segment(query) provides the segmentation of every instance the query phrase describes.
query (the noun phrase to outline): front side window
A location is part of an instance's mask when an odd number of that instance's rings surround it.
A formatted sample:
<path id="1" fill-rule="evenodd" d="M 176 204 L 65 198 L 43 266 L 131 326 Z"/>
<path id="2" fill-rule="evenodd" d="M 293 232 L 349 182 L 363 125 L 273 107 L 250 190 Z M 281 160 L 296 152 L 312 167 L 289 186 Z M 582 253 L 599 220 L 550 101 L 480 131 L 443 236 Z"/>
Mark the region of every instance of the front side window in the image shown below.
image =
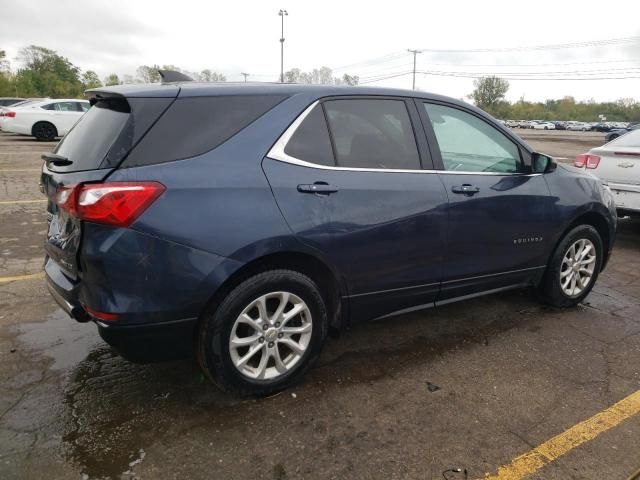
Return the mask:
<path id="1" fill-rule="evenodd" d="M 335 149 L 337 166 L 342 167 L 384 169 L 420 169 L 421 167 L 414 134 L 409 115 L 404 101 L 383 99 L 347 99 L 326 101 L 324 105 Z"/>
<path id="2" fill-rule="evenodd" d="M 501 132 L 480 118 L 456 108 L 433 104 L 423 103 L 429 118 L 437 140 L 445 171 L 476 172 L 515 173 L 524 172 L 518 146 Z"/>

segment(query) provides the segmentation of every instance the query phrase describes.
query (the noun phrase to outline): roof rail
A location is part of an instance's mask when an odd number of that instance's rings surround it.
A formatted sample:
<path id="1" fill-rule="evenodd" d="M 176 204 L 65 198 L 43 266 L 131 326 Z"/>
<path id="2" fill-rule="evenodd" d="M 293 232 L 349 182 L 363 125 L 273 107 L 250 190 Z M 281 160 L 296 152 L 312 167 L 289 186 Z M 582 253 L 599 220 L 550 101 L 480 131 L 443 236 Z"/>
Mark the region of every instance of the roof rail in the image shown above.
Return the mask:
<path id="1" fill-rule="evenodd" d="M 177 82 L 194 81 L 192 78 L 180 72 L 171 70 L 165 70 L 159 69 L 158 71 L 161 77 L 161 83 L 164 84 L 168 83 Z"/>

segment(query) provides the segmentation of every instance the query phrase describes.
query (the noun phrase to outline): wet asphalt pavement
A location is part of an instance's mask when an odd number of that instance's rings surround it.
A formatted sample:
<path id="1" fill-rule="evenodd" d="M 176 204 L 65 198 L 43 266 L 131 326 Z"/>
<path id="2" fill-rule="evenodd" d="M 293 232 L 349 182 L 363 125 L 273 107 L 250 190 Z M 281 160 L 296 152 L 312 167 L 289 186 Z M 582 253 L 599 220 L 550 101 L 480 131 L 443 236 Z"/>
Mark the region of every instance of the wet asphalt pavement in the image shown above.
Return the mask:
<path id="1" fill-rule="evenodd" d="M 612 260 L 584 305 L 564 311 L 539 305 L 530 292 L 510 292 L 357 326 L 335 339 L 330 339 L 319 362 L 299 386 L 268 399 L 243 399 L 222 393 L 206 381 L 192 360 L 139 366 L 123 360 L 102 343 L 93 325 L 73 322 L 53 303 L 41 277 L 24 277 L 41 271 L 43 237 L 46 227 L 45 207 L 37 186 L 40 153 L 54 145 L 0 133 L 0 461 L 0 479 L 161 478 L 371 479 L 437 479 L 446 468 L 468 468 L 470 478 L 481 478 L 525 452 L 640 389 L 640 221 L 622 221 Z M 640 466 L 640 415 L 635 415 L 526 477 L 538 479 L 623 479 Z M 554 155 L 555 140 L 544 150 Z"/>

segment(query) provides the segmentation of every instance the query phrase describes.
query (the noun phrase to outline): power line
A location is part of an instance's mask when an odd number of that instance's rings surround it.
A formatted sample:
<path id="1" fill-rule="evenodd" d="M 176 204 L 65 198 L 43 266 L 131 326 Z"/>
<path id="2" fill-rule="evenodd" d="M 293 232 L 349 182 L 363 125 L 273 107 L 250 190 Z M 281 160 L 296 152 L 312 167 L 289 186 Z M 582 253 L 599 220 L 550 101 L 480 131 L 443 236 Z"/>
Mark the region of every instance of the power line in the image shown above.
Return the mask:
<path id="1" fill-rule="evenodd" d="M 458 49 L 430 49 L 426 48 L 422 49 L 424 52 L 437 53 L 482 53 L 505 52 L 541 50 L 549 50 L 592 47 L 616 45 L 623 43 L 631 43 L 636 41 L 640 41 L 640 36 L 633 36 L 629 37 L 625 37 L 609 39 L 588 41 L 532 46 L 506 47 L 494 48 Z"/>
<path id="2" fill-rule="evenodd" d="M 591 77 L 587 76 L 561 77 L 553 77 L 549 78 L 541 77 L 500 77 L 507 80 L 518 81 L 585 81 L 608 80 L 617 80 L 640 79 L 640 72 L 632 72 L 628 75 L 624 76 L 605 76 Z M 483 75 L 478 75 L 452 72 L 418 71 L 416 73 L 433 76 L 437 76 L 474 79 L 483 77 Z M 358 83 L 362 85 L 386 80 L 412 74 L 412 70 L 373 78 L 360 79 L 362 80 Z"/>

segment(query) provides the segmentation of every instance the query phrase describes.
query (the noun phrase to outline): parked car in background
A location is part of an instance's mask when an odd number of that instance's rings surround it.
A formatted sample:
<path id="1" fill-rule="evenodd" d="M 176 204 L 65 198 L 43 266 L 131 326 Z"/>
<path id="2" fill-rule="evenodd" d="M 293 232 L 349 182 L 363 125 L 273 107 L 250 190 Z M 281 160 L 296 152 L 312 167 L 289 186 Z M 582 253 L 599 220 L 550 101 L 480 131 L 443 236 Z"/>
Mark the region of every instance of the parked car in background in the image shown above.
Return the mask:
<path id="1" fill-rule="evenodd" d="M 531 124 L 533 129 L 544 130 L 555 130 L 555 124 L 551 122 L 547 122 L 542 121 Z"/>
<path id="2" fill-rule="evenodd" d="M 530 128 L 530 121 L 524 120 L 520 120 L 516 123 L 518 123 L 518 128 Z"/>
<path id="3" fill-rule="evenodd" d="M 614 194 L 615 204 L 621 216 L 631 213 L 635 215 L 640 214 L 640 129 L 635 129 L 600 147 L 595 148 L 584 154 L 577 156 L 574 165 L 579 168 L 583 168 L 589 171 L 607 183 Z"/>
<path id="4" fill-rule="evenodd" d="M 592 126 L 588 124 L 583 122 L 570 122 L 569 124 L 568 122 L 566 129 L 570 131 L 590 131 Z"/>
<path id="5" fill-rule="evenodd" d="M 554 121 L 555 129 L 558 130 L 565 130 L 567 129 L 567 125 L 566 122 L 560 121 L 556 121 L 555 123 Z"/>
<path id="6" fill-rule="evenodd" d="M 546 302 L 559 307 L 575 306 L 588 295 L 612 250 L 616 221 L 611 193 L 597 178 L 538 153 L 488 114 L 461 101 L 420 92 L 379 88 L 284 84 L 222 85 L 185 82 L 161 85 L 123 85 L 87 91 L 94 105 L 52 153 L 45 154 L 41 177 L 49 219 L 44 270 L 52 296 L 75 320 L 95 322 L 103 339 L 129 358 L 147 360 L 156 355 L 180 356 L 195 352 L 206 375 L 221 387 L 243 394 L 266 395 L 283 389 L 299 379 L 319 355 L 330 328 L 338 329 L 352 322 L 428 307 L 513 288 L 535 287 Z"/>
<path id="7" fill-rule="evenodd" d="M 507 120 L 506 125 L 511 128 L 515 128 L 519 126 L 519 122 L 515 120 Z"/>
<path id="8" fill-rule="evenodd" d="M 640 124 L 630 124 L 625 128 L 616 128 L 611 130 L 605 137 L 606 142 L 609 142 L 631 131 L 635 130 L 640 129 Z"/>
<path id="9" fill-rule="evenodd" d="M 11 106 L 0 111 L 0 130 L 7 132 L 33 136 L 39 140 L 53 140 L 57 137 L 64 136 L 90 107 L 89 102 L 85 100 L 71 99 L 49 99 L 37 101 L 30 101 L 17 106 Z"/>
<path id="10" fill-rule="evenodd" d="M 612 126 L 608 123 L 598 123 L 594 125 L 593 124 L 592 130 L 599 132 L 609 132 L 612 128 Z"/>
<path id="11" fill-rule="evenodd" d="M 0 107 L 13 105 L 22 101 L 26 99 L 15 97 L 0 97 Z"/>

